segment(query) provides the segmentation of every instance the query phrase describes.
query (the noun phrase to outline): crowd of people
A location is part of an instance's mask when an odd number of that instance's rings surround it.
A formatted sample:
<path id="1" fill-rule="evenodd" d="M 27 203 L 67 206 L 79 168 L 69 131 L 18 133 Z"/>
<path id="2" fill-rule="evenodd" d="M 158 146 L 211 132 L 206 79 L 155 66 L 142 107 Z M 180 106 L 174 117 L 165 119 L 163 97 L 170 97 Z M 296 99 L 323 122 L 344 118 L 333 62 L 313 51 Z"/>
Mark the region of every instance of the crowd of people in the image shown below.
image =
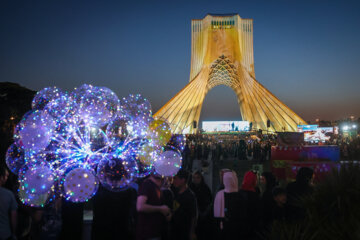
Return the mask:
<path id="1" fill-rule="evenodd" d="M 360 137 L 356 137 L 356 138 L 341 140 L 338 144 L 340 148 L 341 158 L 344 160 L 360 160 Z"/>
<path id="2" fill-rule="evenodd" d="M 207 185 L 200 171 L 192 173 L 183 168 L 173 177 L 164 178 L 154 172 L 147 178 L 138 183 L 139 187 L 129 188 L 120 192 L 112 192 L 100 186 L 99 190 L 91 202 L 93 213 L 93 218 L 91 232 L 91 239 L 132 239 L 143 240 L 154 239 L 158 240 L 229 239 L 256 239 L 271 231 L 272 223 L 276 221 L 294 222 L 303 220 L 305 211 L 299 204 L 301 197 L 312 193 L 312 185 L 313 171 L 309 168 L 301 168 L 297 175 L 296 181 L 288 185 L 286 189 L 278 187 L 275 177 L 269 172 L 265 172 L 260 175 L 253 171 L 248 171 L 240 183 L 235 172 L 229 169 L 221 169 L 220 174 L 220 188 L 213 194 Z M 9 172 L 2 166 L 0 173 L 0 239 L 82 239 L 83 230 L 83 215 L 84 203 L 70 203 L 60 198 L 50 203 L 44 208 L 28 208 L 19 203 L 15 193 L 5 188 Z"/>
<path id="3" fill-rule="evenodd" d="M 271 159 L 271 147 L 277 143 L 275 137 L 270 135 L 265 137 L 226 135 L 188 135 L 183 154 L 183 167 L 174 178 L 163 178 L 154 172 L 147 179 L 141 179 L 131 187 L 121 192 L 112 192 L 100 186 L 97 193 L 89 203 L 73 203 L 57 197 L 43 208 L 27 207 L 20 202 L 17 190 L 16 176 L 10 174 L 5 165 L 0 167 L 0 239 L 21 239 L 25 240 L 40 239 L 83 239 L 84 230 L 84 209 L 92 210 L 93 216 L 91 228 L 91 239 L 137 239 L 142 240 L 151 239 L 155 240 L 206 239 L 266 239 L 266 234 L 270 232 L 272 224 L 277 221 L 290 222 L 302 221 L 305 216 L 305 209 L 299 204 L 301 198 L 312 193 L 313 170 L 309 168 L 301 168 L 297 174 L 296 181 L 288 184 L 286 188 L 278 187 L 276 179 L 270 171 L 260 174 L 249 170 L 240 181 L 235 171 L 223 168 L 220 172 L 219 188 L 213 192 L 205 182 L 202 173 L 198 171 L 192 172 L 192 162 L 196 159 L 206 162 L 210 161 L 219 162 L 227 158 L 260 162 Z M 343 159 L 359 160 L 360 154 L 360 138 L 337 141 Z"/>
<path id="4" fill-rule="evenodd" d="M 192 164 L 195 159 L 200 160 L 206 164 L 206 160 L 211 160 L 215 162 L 218 162 L 228 158 L 240 160 L 251 160 L 255 163 L 261 163 L 271 159 L 271 147 L 277 145 L 276 135 L 244 135 L 239 137 L 238 135 L 212 135 L 200 134 L 198 135 L 188 135 L 183 155 L 184 167 L 190 171 L 192 168 Z M 303 142 L 302 145 L 335 145 L 339 147 L 340 155 L 340 160 L 360 160 L 360 136 L 349 138 L 342 138 L 342 136 L 336 136 L 338 137 L 333 137 L 331 141 L 321 142 Z"/>
<path id="5" fill-rule="evenodd" d="M 203 161 L 206 165 L 206 160 L 210 160 L 217 162 L 230 158 L 241 160 L 246 160 L 250 159 L 256 162 L 263 162 L 271 159 L 271 146 L 275 146 L 275 137 L 271 135 L 261 138 L 254 136 L 243 136 L 240 138 L 236 135 L 188 135 L 187 140 L 183 154 L 183 166 L 190 171 L 192 168 L 192 164 L 195 159 Z"/>

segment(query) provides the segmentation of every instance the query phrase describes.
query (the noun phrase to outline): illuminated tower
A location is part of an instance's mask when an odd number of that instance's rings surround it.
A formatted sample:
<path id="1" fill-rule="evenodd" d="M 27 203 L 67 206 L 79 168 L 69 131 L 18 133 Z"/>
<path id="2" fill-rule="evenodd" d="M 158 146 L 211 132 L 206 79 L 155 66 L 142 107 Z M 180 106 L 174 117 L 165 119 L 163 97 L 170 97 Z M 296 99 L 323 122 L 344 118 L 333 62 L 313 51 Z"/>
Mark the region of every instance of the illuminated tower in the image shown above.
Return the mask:
<path id="1" fill-rule="evenodd" d="M 194 127 L 194 121 L 199 122 L 202 105 L 206 94 L 214 87 L 220 85 L 225 85 L 233 89 L 237 96 L 238 102 L 243 120 L 251 122 L 253 129 L 260 129 L 272 131 L 296 131 L 299 124 L 307 124 L 301 118 L 277 98 L 268 90 L 256 80 L 254 68 L 253 39 L 253 23 L 252 19 L 243 19 L 237 14 L 217 15 L 219 14 L 209 14 L 203 19 L 198 19 L 192 20 L 192 35 L 190 80 L 188 84 L 160 109 L 154 116 L 166 119 L 170 124 L 173 131 L 177 133 L 193 133 L 197 130 Z M 268 120 L 271 126 L 267 128 Z"/>

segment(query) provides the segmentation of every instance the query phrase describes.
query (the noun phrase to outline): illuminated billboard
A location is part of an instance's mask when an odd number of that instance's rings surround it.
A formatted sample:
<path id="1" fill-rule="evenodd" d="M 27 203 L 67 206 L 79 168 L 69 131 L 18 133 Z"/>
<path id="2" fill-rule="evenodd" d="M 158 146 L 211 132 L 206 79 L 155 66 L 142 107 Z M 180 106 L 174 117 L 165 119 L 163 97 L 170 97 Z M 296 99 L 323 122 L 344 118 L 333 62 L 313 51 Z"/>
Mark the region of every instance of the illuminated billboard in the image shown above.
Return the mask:
<path id="1" fill-rule="evenodd" d="M 297 128 L 298 128 L 298 132 L 303 132 L 312 131 L 316 131 L 318 127 L 318 125 L 298 125 Z"/>
<path id="2" fill-rule="evenodd" d="M 245 131 L 249 131 L 249 122 L 247 121 L 203 121 L 202 124 L 202 130 L 204 130 L 206 132 L 230 132 Z"/>
<path id="3" fill-rule="evenodd" d="M 334 133 L 334 128 L 332 127 L 318 127 L 318 125 L 299 125 L 298 128 L 298 132 L 304 132 L 304 141 L 309 142 L 322 142 L 329 141 L 331 137 Z"/>

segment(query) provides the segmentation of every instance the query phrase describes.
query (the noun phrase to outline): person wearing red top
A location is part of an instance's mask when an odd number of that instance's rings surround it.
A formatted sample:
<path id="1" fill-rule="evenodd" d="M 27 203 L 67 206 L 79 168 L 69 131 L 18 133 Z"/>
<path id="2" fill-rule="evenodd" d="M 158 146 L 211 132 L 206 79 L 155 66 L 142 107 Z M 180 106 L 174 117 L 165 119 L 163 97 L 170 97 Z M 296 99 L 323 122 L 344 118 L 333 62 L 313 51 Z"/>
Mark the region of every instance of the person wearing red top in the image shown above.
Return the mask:
<path id="1" fill-rule="evenodd" d="M 169 207 L 165 205 L 161 190 L 160 188 L 162 184 L 162 179 L 160 175 L 154 173 L 141 184 L 139 188 L 136 207 L 138 214 L 138 222 L 137 226 L 136 235 L 137 240 L 160 240 L 163 232 L 164 221 L 168 220 L 169 222 L 171 215 Z"/>

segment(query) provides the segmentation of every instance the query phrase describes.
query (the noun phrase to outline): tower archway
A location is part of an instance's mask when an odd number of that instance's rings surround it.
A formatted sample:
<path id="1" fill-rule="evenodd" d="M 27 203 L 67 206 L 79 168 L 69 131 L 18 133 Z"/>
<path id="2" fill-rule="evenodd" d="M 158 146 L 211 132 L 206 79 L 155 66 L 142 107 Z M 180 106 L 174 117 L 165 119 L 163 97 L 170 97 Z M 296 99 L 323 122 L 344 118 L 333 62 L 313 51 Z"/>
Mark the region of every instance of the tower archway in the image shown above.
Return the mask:
<path id="1" fill-rule="evenodd" d="M 175 133 L 195 133 L 197 124 L 193 124 L 199 122 L 202 105 L 206 94 L 213 88 L 219 85 L 224 85 L 230 87 L 236 94 L 242 119 L 251 122 L 254 129 L 266 129 L 270 131 L 296 131 L 299 124 L 305 124 L 307 123 L 303 120 L 255 79 L 253 48 L 252 19 L 241 19 L 239 15 L 220 15 L 210 14 L 201 20 L 192 20 L 192 52 L 190 78 L 190 82 L 156 113 L 155 116 L 166 119 Z M 270 121 L 270 128 L 267 128 L 267 121 Z"/>

